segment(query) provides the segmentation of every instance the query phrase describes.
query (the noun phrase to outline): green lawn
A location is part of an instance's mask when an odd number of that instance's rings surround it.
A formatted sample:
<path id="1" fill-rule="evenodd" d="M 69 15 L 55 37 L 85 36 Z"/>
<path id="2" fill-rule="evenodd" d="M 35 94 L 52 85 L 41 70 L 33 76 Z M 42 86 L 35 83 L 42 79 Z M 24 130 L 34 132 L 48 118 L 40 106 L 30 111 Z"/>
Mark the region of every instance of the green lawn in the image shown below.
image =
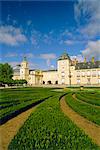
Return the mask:
<path id="1" fill-rule="evenodd" d="M 27 110 L 27 107 L 31 107 L 31 104 L 35 103 L 51 96 L 53 96 L 54 92 L 53 93 L 50 89 L 42 88 L 21 88 L 17 89 L 2 89 L 0 92 L 1 92 L 0 99 L 0 123 L 2 123 L 5 118 L 9 119 L 9 117 L 12 117 L 17 114 L 23 111 L 24 111 L 25 107 Z"/>
<path id="2" fill-rule="evenodd" d="M 76 97 L 80 100 L 81 100 L 94 105 L 100 106 L 100 93 L 96 91 L 94 92 L 85 92 L 87 91 L 83 92 L 85 91 L 76 93 Z"/>
<path id="3" fill-rule="evenodd" d="M 100 102 L 99 97 L 97 100 L 91 97 L 90 99 L 86 97 L 86 94 L 84 94 L 82 98 L 81 93 L 83 94 L 83 92 L 81 91 L 79 92 L 78 90 L 78 93 L 76 92 L 73 93 L 77 96 L 78 99 L 76 99 L 72 96 L 73 94 L 72 92 L 66 96 L 66 103 L 75 111 L 84 117 L 93 122 L 99 125 L 100 125 L 100 108 L 98 107 L 93 106 L 95 105 L 89 105 L 89 103 L 94 104 L 99 104 L 99 100 Z M 89 92 L 91 96 L 91 92 L 88 91 L 87 96 L 88 96 Z M 86 102 L 88 103 L 84 103 L 82 102 L 83 98 L 85 102 Z M 96 98 L 96 96 L 94 93 L 94 97 Z"/>
<path id="4" fill-rule="evenodd" d="M 43 149 L 52 150 L 56 150 L 60 149 L 67 150 L 71 149 L 76 150 L 87 149 L 85 150 L 93 149 L 97 150 L 100 148 L 95 144 L 94 144 L 90 138 L 80 129 L 67 117 L 64 115 L 60 108 L 60 102 L 59 100 L 62 95 L 66 93 L 64 90 L 64 92 L 54 90 L 50 88 L 20 88 L 18 89 L 5 89 L 1 90 L 1 96 L 0 94 L 1 102 L 0 100 L 1 112 L 1 118 L 18 110 L 22 109 L 27 106 L 33 103 L 42 99 L 47 98 L 47 99 L 40 104 L 37 108 L 35 112 L 33 112 L 20 129 L 17 134 L 12 140 L 9 145 L 8 149 L 11 150 L 34 150 L 32 149 L 39 150 L 45 150 Z M 67 96 L 71 95 L 69 94 L 70 90 L 68 90 Z"/>

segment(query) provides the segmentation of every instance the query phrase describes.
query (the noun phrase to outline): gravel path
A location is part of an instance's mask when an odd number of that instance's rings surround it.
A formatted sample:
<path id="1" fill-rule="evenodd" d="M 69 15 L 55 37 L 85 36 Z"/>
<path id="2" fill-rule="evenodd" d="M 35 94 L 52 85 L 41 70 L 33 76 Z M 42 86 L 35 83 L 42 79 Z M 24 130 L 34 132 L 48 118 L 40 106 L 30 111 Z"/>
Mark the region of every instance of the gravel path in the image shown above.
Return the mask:
<path id="1" fill-rule="evenodd" d="M 24 123 L 28 118 L 33 111 L 35 111 L 35 110 L 37 106 L 35 106 L 35 107 L 28 110 L 22 113 L 16 117 L 10 120 L 4 124 L 0 126 L 0 150 L 7 150 L 7 148 L 9 144 L 12 139 L 17 133 L 19 129 Z"/>
<path id="2" fill-rule="evenodd" d="M 100 146 L 100 126 L 97 125 L 89 121 L 83 117 L 81 116 L 70 108 L 65 101 L 65 96 L 61 98 L 60 103 L 61 109 L 64 113 L 66 115 L 80 128 L 83 130 L 84 130 L 84 131 L 93 141 L 95 143 Z"/>

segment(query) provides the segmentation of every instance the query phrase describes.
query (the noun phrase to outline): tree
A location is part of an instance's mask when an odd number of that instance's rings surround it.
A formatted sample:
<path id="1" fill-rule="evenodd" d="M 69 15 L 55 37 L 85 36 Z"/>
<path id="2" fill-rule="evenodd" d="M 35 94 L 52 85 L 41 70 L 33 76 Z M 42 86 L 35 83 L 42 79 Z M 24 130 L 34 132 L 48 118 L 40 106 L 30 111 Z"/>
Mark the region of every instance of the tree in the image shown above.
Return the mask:
<path id="1" fill-rule="evenodd" d="M 1 79 L 12 79 L 13 74 L 13 70 L 11 66 L 7 63 L 3 64 L 0 64 L 0 75 Z"/>
<path id="2" fill-rule="evenodd" d="M 13 75 L 13 70 L 11 66 L 7 63 L 3 64 L 0 64 L 0 86 L 2 86 L 6 84 L 9 86 L 16 85 L 22 85 L 27 84 L 27 81 L 22 79 L 20 80 L 14 80 L 12 79 Z"/>
<path id="3" fill-rule="evenodd" d="M 0 86 L 7 84 L 7 85 L 11 85 L 12 83 L 13 70 L 11 66 L 7 63 L 3 64 L 0 64 Z"/>

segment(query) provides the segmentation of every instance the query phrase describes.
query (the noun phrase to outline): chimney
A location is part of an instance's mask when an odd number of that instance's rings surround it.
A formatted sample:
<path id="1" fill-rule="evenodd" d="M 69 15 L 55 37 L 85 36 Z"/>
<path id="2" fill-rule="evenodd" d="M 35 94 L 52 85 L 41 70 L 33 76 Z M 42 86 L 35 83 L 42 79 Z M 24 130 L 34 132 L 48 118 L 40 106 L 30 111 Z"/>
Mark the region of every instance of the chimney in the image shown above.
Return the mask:
<path id="1" fill-rule="evenodd" d="M 91 62 L 94 63 L 94 57 L 92 57 Z"/>
<path id="2" fill-rule="evenodd" d="M 86 56 L 84 59 L 84 63 L 86 63 Z"/>

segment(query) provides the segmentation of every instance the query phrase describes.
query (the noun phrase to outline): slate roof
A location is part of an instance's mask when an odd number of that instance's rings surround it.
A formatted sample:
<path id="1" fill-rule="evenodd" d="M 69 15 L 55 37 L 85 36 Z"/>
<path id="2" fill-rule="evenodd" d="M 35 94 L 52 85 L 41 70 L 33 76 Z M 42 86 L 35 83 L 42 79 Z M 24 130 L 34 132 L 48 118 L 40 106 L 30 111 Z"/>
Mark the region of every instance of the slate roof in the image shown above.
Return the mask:
<path id="1" fill-rule="evenodd" d="M 55 71 L 58 71 L 56 70 L 53 69 L 49 70 L 43 70 L 43 72 Z"/>
<path id="2" fill-rule="evenodd" d="M 85 62 L 78 63 L 76 64 L 75 69 L 78 70 L 83 69 L 87 69 L 100 68 L 100 61 L 95 61 L 97 62 L 92 63 L 94 62 L 89 62 L 83 63 Z"/>
<path id="3" fill-rule="evenodd" d="M 69 56 L 66 52 L 62 54 L 58 59 L 58 60 L 62 60 L 69 59 L 70 61 L 70 57 Z"/>
<path id="4" fill-rule="evenodd" d="M 36 69 L 30 69 L 29 72 L 34 71 L 36 71 Z"/>

